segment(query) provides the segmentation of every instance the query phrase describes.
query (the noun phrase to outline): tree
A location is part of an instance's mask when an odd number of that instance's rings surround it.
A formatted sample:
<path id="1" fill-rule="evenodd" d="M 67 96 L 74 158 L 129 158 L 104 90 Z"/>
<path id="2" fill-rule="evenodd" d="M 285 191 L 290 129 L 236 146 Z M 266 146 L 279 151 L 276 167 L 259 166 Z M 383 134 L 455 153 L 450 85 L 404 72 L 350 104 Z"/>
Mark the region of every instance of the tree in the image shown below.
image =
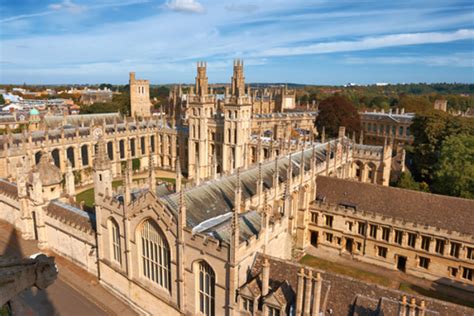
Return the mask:
<path id="1" fill-rule="evenodd" d="M 407 172 L 402 172 L 396 184 L 396 187 L 413 190 L 429 192 L 429 190 L 428 186 L 425 182 L 419 183 L 414 180 L 410 172 L 406 171 Z"/>
<path id="2" fill-rule="evenodd" d="M 429 99 L 423 96 L 407 95 L 402 95 L 399 101 L 398 106 L 400 108 L 405 108 L 405 111 L 408 112 L 421 113 L 425 113 L 433 109 L 434 105 L 429 101 Z"/>
<path id="3" fill-rule="evenodd" d="M 5 100 L 4 99 L 3 94 L 0 93 L 0 105 L 1 105 L 5 104 Z"/>
<path id="4" fill-rule="evenodd" d="M 119 111 L 123 114 L 130 114 L 130 95 L 127 93 L 122 93 L 120 94 L 114 94 L 111 102 L 99 103 L 95 103 L 89 106 L 82 107 L 81 112 L 85 114 L 106 113 L 115 112 Z"/>
<path id="5" fill-rule="evenodd" d="M 474 199 L 474 135 L 461 134 L 447 137 L 442 144 L 440 152 L 439 160 L 436 166 L 434 176 L 433 191 L 437 193 Z"/>
<path id="6" fill-rule="evenodd" d="M 339 95 L 335 95 L 330 97 L 329 97 L 320 102 L 319 107 L 319 112 L 316 124 L 319 130 L 322 130 L 322 127 L 325 127 L 326 134 L 332 137 L 336 137 L 340 126 L 345 126 L 348 133 L 356 132 L 360 132 L 360 117 L 357 110 L 347 98 Z"/>
<path id="7" fill-rule="evenodd" d="M 440 111 L 432 111 L 422 115 L 417 115 L 414 119 L 411 128 L 414 138 L 413 146 L 408 150 L 413 159 L 412 172 L 416 180 L 420 182 L 422 181 L 427 182 L 430 186 L 433 182 L 434 168 L 437 165 L 441 150 L 441 146 L 446 138 L 452 135 L 465 134 L 474 135 L 474 120 L 467 118 L 455 117 Z"/>

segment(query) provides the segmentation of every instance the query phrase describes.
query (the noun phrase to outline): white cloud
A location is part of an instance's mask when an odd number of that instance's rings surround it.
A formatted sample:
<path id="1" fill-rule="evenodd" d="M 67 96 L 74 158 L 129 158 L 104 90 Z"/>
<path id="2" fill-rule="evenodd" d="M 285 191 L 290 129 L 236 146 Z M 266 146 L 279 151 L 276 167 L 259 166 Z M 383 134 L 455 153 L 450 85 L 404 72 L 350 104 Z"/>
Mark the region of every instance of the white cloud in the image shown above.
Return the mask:
<path id="1" fill-rule="evenodd" d="M 168 0 L 165 5 L 168 8 L 175 11 L 185 12 L 198 13 L 202 13 L 204 12 L 204 8 L 200 2 L 193 0 Z"/>
<path id="2" fill-rule="evenodd" d="M 65 0 L 59 3 L 50 4 L 49 7 L 52 10 L 56 11 L 63 10 L 67 11 L 71 13 L 82 13 L 87 8 L 84 6 L 73 3 L 71 0 Z"/>
<path id="3" fill-rule="evenodd" d="M 452 32 L 437 32 L 415 33 L 409 33 L 385 35 L 372 37 L 367 37 L 360 40 L 352 41 L 340 41 L 319 43 L 302 46 L 294 46 L 280 47 L 264 50 L 255 54 L 258 56 L 288 56 L 297 55 L 318 54 L 368 50 L 390 47 L 412 45 L 450 42 L 459 40 L 474 39 L 474 30 L 470 29 L 463 29 Z"/>
<path id="4" fill-rule="evenodd" d="M 54 13 L 51 11 L 43 11 L 45 12 L 41 12 L 30 14 L 25 14 L 8 17 L 9 18 L 0 19 L 0 23 L 9 22 L 26 19 L 43 16 L 48 15 Z"/>
<path id="5" fill-rule="evenodd" d="M 233 4 L 226 5 L 225 8 L 226 10 L 234 12 L 251 13 L 252 13 L 258 10 L 259 7 L 257 5 L 253 4 L 245 4 L 231 3 Z"/>
<path id="6" fill-rule="evenodd" d="M 395 56 L 373 57 L 369 58 L 357 57 L 349 57 L 345 59 L 345 62 L 349 64 L 391 64 L 395 65 L 412 64 L 435 66 L 465 67 L 474 67 L 474 62 L 471 54 L 458 53 L 458 54 L 445 55 L 423 56 Z"/>

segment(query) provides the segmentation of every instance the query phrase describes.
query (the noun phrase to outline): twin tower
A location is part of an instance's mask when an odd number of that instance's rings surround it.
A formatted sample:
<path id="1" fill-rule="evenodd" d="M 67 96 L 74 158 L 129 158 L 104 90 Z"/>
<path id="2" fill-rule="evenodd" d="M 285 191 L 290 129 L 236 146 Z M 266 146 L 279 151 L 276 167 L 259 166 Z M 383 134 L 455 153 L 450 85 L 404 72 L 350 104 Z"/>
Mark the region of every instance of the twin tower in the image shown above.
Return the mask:
<path id="1" fill-rule="evenodd" d="M 130 115 L 134 117 L 150 117 L 151 115 L 150 88 L 149 90 L 150 85 L 149 80 L 136 79 L 134 72 L 130 72 L 129 77 L 131 111 Z M 232 78 L 231 93 L 235 96 L 243 96 L 245 93 L 245 85 L 243 71 L 243 60 L 234 60 L 234 74 Z M 197 66 L 198 71 L 198 75 L 196 79 L 196 93 L 199 95 L 206 95 L 208 92 L 208 86 L 206 74 L 206 70 L 207 64 L 204 62 L 199 62 Z"/>

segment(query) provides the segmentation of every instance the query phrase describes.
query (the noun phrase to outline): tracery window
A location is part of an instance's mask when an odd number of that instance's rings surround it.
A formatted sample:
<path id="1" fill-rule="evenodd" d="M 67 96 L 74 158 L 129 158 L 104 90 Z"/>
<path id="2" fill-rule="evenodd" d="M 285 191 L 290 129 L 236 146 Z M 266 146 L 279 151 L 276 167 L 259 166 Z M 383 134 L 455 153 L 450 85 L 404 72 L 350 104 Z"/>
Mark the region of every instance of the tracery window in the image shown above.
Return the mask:
<path id="1" fill-rule="evenodd" d="M 121 264 L 121 251 L 120 234 L 120 230 L 118 225 L 116 221 L 112 219 L 109 220 L 109 225 L 111 245 L 111 256 L 113 260 L 120 264 Z"/>
<path id="2" fill-rule="evenodd" d="M 201 261 L 198 265 L 198 272 L 199 274 L 198 279 L 199 291 L 198 295 L 199 303 L 199 311 L 203 314 L 207 316 L 215 316 L 215 274 L 212 268 L 205 262 Z"/>
<path id="3" fill-rule="evenodd" d="M 143 223 L 140 233 L 141 248 L 142 276 L 166 289 L 170 290 L 170 252 L 169 247 L 165 239 L 156 224 L 149 220 L 148 220 Z"/>

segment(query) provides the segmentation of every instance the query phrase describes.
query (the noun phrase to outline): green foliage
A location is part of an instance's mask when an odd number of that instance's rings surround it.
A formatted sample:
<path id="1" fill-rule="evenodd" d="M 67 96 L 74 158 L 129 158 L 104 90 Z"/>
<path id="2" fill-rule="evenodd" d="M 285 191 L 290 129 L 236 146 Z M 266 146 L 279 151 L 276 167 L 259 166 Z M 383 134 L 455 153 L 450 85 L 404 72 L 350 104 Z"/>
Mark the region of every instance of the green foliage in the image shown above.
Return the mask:
<path id="1" fill-rule="evenodd" d="M 134 170 L 135 171 L 140 169 L 140 159 L 136 158 L 135 157 L 132 161 L 132 170 Z"/>
<path id="2" fill-rule="evenodd" d="M 74 172 L 73 170 L 74 180 L 74 184 L 77 186 L 81 183 L 82 179 L 82 175 L 80 171 L 76 170 Z"/>
<path id="3" fill-rule="evenodd" d="M 86 114 L 107 113 L 120 111 L 120 113 L 124 114 L 128 114 L 130 111 L 130 96 L 128 92 L 126 93 L 114 94 L 111 102 L 99 103 L 95 103 L 89 106 L 83 106 L 80 113 Z"/>
<path id="4" fill-rule="evenodd" d="M 422 115 L 417 115 L 414 120 L 411 129 L 414 136 L 414 144 L 407 149 L 412 162 L 410 167 L 415 180 L 402 176 L 397 186 L 414 189 L 416 183 L 425 182 L 432 192 L 442 194 L 470 198 L 474 198 L 474 119 L 454 116 L 438 111 L 431 111 Z"/>
<path id="5" fill-rule="evenodd" d="M 432 111 L 423 115 L 417 115 L 413 121 L 411 128 L 414 138 L 414 142 L 410 152 L 413 157 L 413 175 L 417 181 L 424 181 L 431 185 L 433 181 L 434 169 L 438 161 L 442 143 L 449 136 L 463 133 L 473 135 L 474 133 L 474 120 L 466 118 L 452 116 L 440 111 Z"/>
<path id="6" fill-rule="evenodd" d="M 427 184 L 425 182 L 419 183 L 414 180 L 410 172 L 408 171 L 406 172 L 402 172 L 402 173 L 399 179 L 396 184 L 396 187 L 413 190 L 420 191 L 429 192 L 429 188 Z"/>
<path id="7" fill-rule="evenodd" d="M 459 134 L 461 135 L 452 135 L 446 138 L 442 144 L 440 151 L 439 159 L 435 169 L 434 176 L 433 191 L 438 193 L 469 198 L 474 198 L 474 135 Z"/>
<path id="8" fill-rule="evenodd" d="M 349 99 L 343 96 L 335 95 L 327 98 L 319 103 L 319 113 L 316 124 L 320 132 L 324 126 L 327 134 L 331 137 L 336 137 L 340 126 L 345 126 L 348 133 L 356 132 L 360 132 L 360 117 L 357 110 Z"/>
<path id="9" fill-rule="evenodd" d="M 398 105 L 399 108 L 405 108 L 405 111 L 408 112 L 421 113 L 425 113 L 433 109 L 433 104 L 428 98 L 424 96 L 406 95 L 402 95 L 399 100 Z"/>
<path id="10" fill-rule="evenodd" d="M 5 100 L 4 99 L 3 94 L 0 94 L 0 105 L 1 105 L 5 104 Z"/>

